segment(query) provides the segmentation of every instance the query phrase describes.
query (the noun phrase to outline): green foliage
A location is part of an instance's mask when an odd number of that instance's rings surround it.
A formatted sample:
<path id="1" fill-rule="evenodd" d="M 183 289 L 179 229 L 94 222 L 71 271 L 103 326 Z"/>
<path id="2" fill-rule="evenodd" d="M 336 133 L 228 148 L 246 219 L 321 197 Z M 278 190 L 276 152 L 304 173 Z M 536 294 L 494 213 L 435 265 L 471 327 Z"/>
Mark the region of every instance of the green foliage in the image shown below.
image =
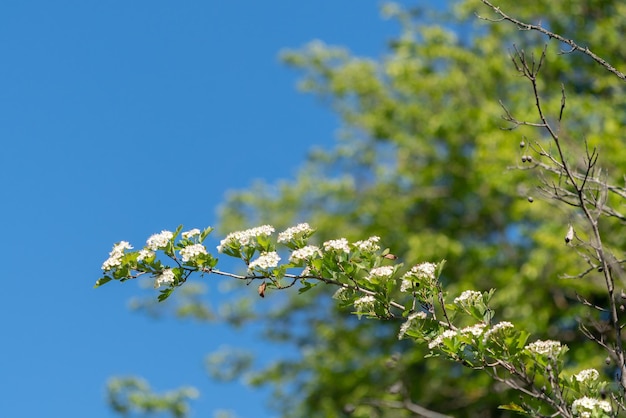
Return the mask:
<path id="1" fill-rule="evenodd" d="M 296 237 L 286 247 L 300 250 L 310 237 L 313 244 L 344 236 L 351 242 L 364 236 L 380 236 L 400 260 L 430 261 L 449 260 L 436 281 L 411 283 L 416 309 L 405 309 L 398 318 L 391 308 L 399 293 L 389 280 L 374 277 L 369 282 L 374 301 L 365 309 L 357 308 L 358 286 L 346 289 L 329 304 L 331 288 L 303 277 L 299 291 L 261 314 L 237 316 L 238 324 L 261 320 L 266 339 L 298 346 L 302 358 L 280 361 L 251 375 L 251 383 L 275 387 L 273 402 L 285 417 L 395 417 L 414 416 L 419 406 L 460 417 L 484 417 L 553 414 L 541 404 L 541 395 L 520 404 L 519 394 L 485 372 L 475 371 L 496 358 L 514 367 L 513 375 L 556 390 L 550 383 L 586 368 L 599 369 L 606 379 L 614 371 L 603 362 L 607 354 L 577 331 L 579 322 L 601 324 L 607 319 L 589 305 L 604 306 L 609 303 L 602 273 L 593 270 L 582 278 L 574 278 L 590 267 L 576 247 L 562 242 L 571 224 L 580 240 L 589 241 L 594 234 L 574 207 L 543 200 L 538 185 L 558 185 L 568 192 L 576 192 L 559 173 L 537 170 L 554 149 L 545 133 L 530 126 L 509 124 L 501 117 L 513 114 L 520 121 L 538 122 L 533 91 L 508 58 L 516 49 L 538 59 L 546 47 L 546 59 L 536 87 L 551 120 L 559 119 L 563 88 L 567 97 L 564 122 L 558 128 L 569 163 L 582 168 L 586 147 L 598 149 L 603 178 L 609 183 L 621 184 L 626 153 L 621 140 L 625 121 L 624 84 L 583 54 L 562 54 L 563 45 L 530 31 L 520 31 L 512 24 L 479 20 L 475 15 L 498 18 L 478 0 L 451 3 L 448 13 L 428 15 L 394 5 L 384 6 L 385 15 L 401 23 L 401 33 L 389 43 L 389 51 L 378 59 L 355 57 L 348 50 L 316 42 L 282 55 L 285 62 L 303 73 L 300 89 L 323 98 L 341 117 L 343 129 L 335 149 L 314 151 L 296 179 L 273 185 L 258 183 L 250 190 L 231 194 L 221 210 L 221 230 L 231 231 L 266 222 L 281 229 L 304 219 L 317 227 L 317 235 Z M 520 20 L 534 22 L 591 47 L 599 56 L 620 64 L 626 57 L 619 33 L 624 32 L 626 9 L 620 2 L 607 0 L 515 2 L 508 0 L 497 5 Z M 312 276 L 325 278 L 334 284 L 362 283 L 367 270 L 393 264 L 395 278 L 405 274 L 410 266 L 386 262 L 388 252 L 360 253 L 355 248 L 349 253 L 326 251 L 306 264 Z M 138 253 L 121 251 L 120 264 L 95 283 L 134 278 L 137 270 L 160 277 L 167 267 L 155 256 L 138 261 Z M 255 257 L 275 251 L 277 246 L 268 234 L 255 234 L 251 242 L 227 241 L 222 253 L 242 259 L 248 267 Z M 173 285 L 162 291 L 159 301 L 185 282 L 192 271 L 212 271 L 218 260 L 206 253 L 173 269 Z M 442 332 L 436 321 L 410 321 L 404 336 L 425 342 L 417 345 L 397 338 L 399 329 L 420 309 L 440 321 L 451 321 L 464 332 L 451 333 L 429 348 Z M 615 251 L 626 246 L 624 234 L 612 234 L 625 220 L 618 215 L 603 217 L 599 226 L 606 248 Z M 251 269 L 271 289 L 283 289 L 290 269 L 305 266 L 293 261 L 276 270 L 262 266 Z M 600 397 L 608 388 L 600 383 L 582 383 L 573 378 L 563 399 L 586 393 Z M 529 349 L 527 341 L 539 339 L 567 344 L 548 356 Z M 489 341 L 470 332 L 477 322 L 486 326 L 513 321 L 516 327 L 496 329 Z M 176 241 L 180 227 L 161 249 L 170 259 L 193 242 Z M 228 359 L 228 378 L 249 371 L 250 360 Z M 444 292 L 470 297 L 446 305 Z M 610 195 L 606 204 L 620 208 L 620 196 Z M 478 295 L 462 293 L 468 289 L 483 290 Z"/>
<path id="2" fill-rule="evenodd" d="M 107 385 L 109 400 L 109 404 L 114 411 L 125 417 L 140 416 L 145 414 L 160 413 L 165 413 L 174 418 L 184 418 L 188 416 L 189 409 L 188 401 L 197 397 L 198 393 L 196 389 L 187 387 L 178 389 L 164 394 L 157 394 L 151 391 L 150 387 L 145 381 L 135 378 L 116 378 L 110 380 Z"/>

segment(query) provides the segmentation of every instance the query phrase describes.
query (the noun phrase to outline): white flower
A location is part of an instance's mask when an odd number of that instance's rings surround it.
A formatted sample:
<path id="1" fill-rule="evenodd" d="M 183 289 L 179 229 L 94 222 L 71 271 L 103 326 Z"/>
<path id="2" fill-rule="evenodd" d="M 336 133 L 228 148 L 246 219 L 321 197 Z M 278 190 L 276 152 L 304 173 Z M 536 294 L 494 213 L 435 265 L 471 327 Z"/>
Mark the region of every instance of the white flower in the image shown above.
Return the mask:
<path id="1" fill-rule="evenodd" d="M 366 280 L 370 280 L 373 278 L 383 279 L 387 279 L 391 277 L 392 276 L 394 272 L 394 268 L 391 266 L 383 266 L 381 267 L 373 268 L 370 272 L 369 276 L 367 276 Z"/>
<path id="2" fill-rule="evenodd" d="M 406 292 L 413 289 L 415 284 L 416 280 L 425 280 L 423 279 L 434 280 L 435 278 L 435 273 L 437 265 L 433 263 L 428 262 L 424 262 L 411 268 L 411 270 L 404 274 L 401 278 L 401 292 Z"/>
<path id="3" fill-rule="evenodd" d="M 525 349 L 531 352 L 536 354 L 550 356 L 554 356 L 559 354 L 563 347 L 560 342 L 551 340 L 543 341 L 539 340 L 534 342 L 527 345 Z"/>
<path id="4" fill-rule="evenodd" d="M 173 233 L 170 231 L 164 230 L 160 233 L 154 234 L 148 238 L 147 243 L 147 247 L 151 250 L 157 250 L 166 247 L 173 236 Z"/>
<path id="5" fill-rule="evenodd" d="M 183 262 L 187 262 L 191 259 L 200 254 L 207 254 L 206 248 L 201 244 L 195 244 L 186 247 L 180 250 L 180 254 Z"/>
<path id="6" fill-rule="evenodd" d="M 282 232 L 279 233 L 277 241 L 280 243 L 284 242 L 288 242 L 295 238 L 306 236 L 310 236 L 314 231 L 309 225 L 308 223 L 301 223 Z"/>
<path id="7" fill-rule="evenodd" d="M 333 250 L 342 251 L 346 253 L 349 253 L 349 246 L 348 241 L 344 238 L 339 238 L 341 239 L 327 241 L 323 243 L 324 250 L 327 251 Z"/>
<path id="8" fill-rule="evenodd" d="M 488 331 L 484 333 L 483 337 L 483 341 L 485 342 L 494 334 L 501 330 L 512 328 L 515 326 L 511 323 L 507 321 L 502 321 L 492 326 Z"/>
<path id="9" fill-rule="evenodd" d="M 321 255 L 320 249 L 316 246 L 306 246 L 298 250 L 294 250 L 290 256 L 289 261 L 293 263 L 296 263 L 300 261 L 306 261 L 312 258 L 316 255 L 319 256 Z"/>
<path id="10" fill-rule="evenodd" d="M 598 380 L 599 376 L 599 372 L 597 370 L 593 369 L 586 369 L 581 371 L 573 377 L 579 382 L 589 382 L 593 381 Z"/>
<path id="11" fill-rule="evenodd" d="M 480 323 L 472 326 L 466 327 L 458 331 L 461 335 L 471 334 L 478 337 L 479 336 L 483 334 L 484 330 L 484 329 L 486 325 L 482 323 Z"/>
<path id="12" fill-rule="evenodd" d="M 167 285 L 173 283 L 175 280 L 175 275 L 173 271 L 169 268 L 164 270 L 155 278 L 154 289 L 158 288 L 163 285 Z"/>
<path id="13" fill-rule="evenodd" d="M 248 267 L 248 271 L 255 269 L 253 268 L 258 268 L 264 270 L 271 268 L 277 267 L 278 263 L 281 259 L 276 252 L 270 252 L 268 253 L 263 253 L 255 260 L 250 263 Z"/>
<path id="14" fill-rule="evenodd" d="M 126 241 L 122 241 L 113 247 L 112 253 L 115 252 L 123 252 L 124 249 L 133 249 L 133 247 Z"/>
<path id="15" fill-rule="evenodd" d="M 121 260 L 124 254 L 124 249 L 134 249 L 127 241 L 121 241 L 113 246 L 112 250 L 109 254 L 110 257 L 102 264 L 102 270 L 106 271 L 110 270 L 114 267 L 121 265 Z"/>
<path id="16" fill-rule="evenodd" d="M 381 238 L 377 236 L 373 236 L 363 241 L 358 241 L 353 245 L 357 248 L 362 251 L 372 252 L 376 251 L 380 249 L 380 246 L 376 243 L 378 243 L 380 239 Z"/>
<path id="17" fill-rule="evenodd" d="M 597 406 L 605 412 L 611 413 L 612 409 L 611 403 L 605 400 L 597 400 Z"/>
<path id="18" fill-rule="evenodd" d="M 513 324 L 507 321 L 502 321 L 492 326 L 491 330 L 489 331 L 494 332 L 496 332 L 501 329 L 513 328 L 514 326 Z"/>
<path id="19" fill-rule="evenodd" d="M 435 270 L 437 269 L 437 265 L 433 263 L 422 263 L 412 267 L 403 277 L 406 276 L 406 278 L 413 277 L 417 279 L 431 279 L 431 280 L 435 278 Z"/>
<path id="20" fill-rule="evenodd" d="M 454 303 L 457 305 L 475 305 L 482 301 L 482 295 L 479 291 L 465 290 L 461 295 L 454 299 Z"/>
<path id="21" fill-rule="evenodd" d="M 195 236 L 199 236 L 201 233 L 201 231 L 197 228 L 195 228 L 188 231 L 182 233 L 182 237 L 185 239 L 188 239 Z"/>
<path id="22" fill-rule="evenodd" d="M 229 234 L 222 240 L 217 248 L 219 253 L 223 252 L 224 247 L 231 247 L 238 248 L 242 246 L 246 246 L 251 244 L 253 240 L 260 236 L 269 236 L 276 230 L 270 225 L 263 225 L 263 226 L 252 228 L 247 230 L 234 232 Z"/>
<path id="23" fill-rule="evenodd" d="M 110 257 L 102 264 L 101 269 L 104 271 L 108 271 L 117 266 L 121 265 L 121 256 L 117 256 L 113 257 L 114 256 Z"/>
<path id="24" fill-rule="evenodd" d="M 583 417 L 591 416 L 591 413 L 599 408 L 605 412 L 610 413 L 612 410 L 611 404 L 607 401 L 588 397 L 584 395 L 584 397 L 575 400 L 572 404 L 572 411 L 575 415 Z"/>
<path id="25" fill-rule="evenodd" d="M 437 265 L 429 262 L 425 262 L 415 266 L 411 269 L 411 273 L 419 279 L 435 279 L 435 273 Z"/>
<path id="26" fill-rule="evenodd" d="M 437 337 L 430 341 L 428 345 L 429 349 L 432 349 L 442 344 L 444 340 L 445 339 L 449 339 L 453 338 L 457 336 L 457 332 L 452 330 L 446 330 L 441 334 L 437 336 Z"/>
<path id="27" fill-rule="evenodd" d="M 153 257 L 155 254 L 154 252 L 150 250 L 142 249 L 142 251 L 141 249 L 137 258 L 137 261 L 143 261 L 144 259 Z"/>
<path id="28" fill-rule="evenodd" d="M 371 295 L 367 295 L 355 300 L 354 305 L 358 312 L 364 312 L 373 310 L 375 302 L 375 298 Z"/>
<path id="29" fill-rule="evenodd" d="M 407 317 L 407 319 L 401 326 L 400 331 L 398 337 L 398 339 L 402 339 L 412 324 L 414 320 L 419 319 L 425 319 L 427 316 L 425 312 L 421 311 L 420 312 L 416 312 L 411 314 Z"/>
<path id="30" fill-rule="evenodd" d="M 406 276 L 403 276 L 400 289 L 401 292 L 406 292 L 413 289 L 413 285 L 414 285 L 413 281 L 410 280 L 406 278 L 403 278 Z"/>

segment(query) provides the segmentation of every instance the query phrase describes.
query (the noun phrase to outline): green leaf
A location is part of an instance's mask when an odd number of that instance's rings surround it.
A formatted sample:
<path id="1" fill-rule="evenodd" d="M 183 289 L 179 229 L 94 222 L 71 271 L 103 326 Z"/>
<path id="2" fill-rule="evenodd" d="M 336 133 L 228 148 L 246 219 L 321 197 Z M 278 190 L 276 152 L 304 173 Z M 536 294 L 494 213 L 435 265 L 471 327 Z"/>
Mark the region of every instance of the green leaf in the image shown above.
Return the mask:
<path id="1" fill-rule="evenodd" d="M 94 288 L 97 288 L 109 282 L 110 281 L 114 279 L 108 276 L 105 276 L 97 280 L 94 286 Z"/>
<path id="2" fill-rule="evenodd" d="M 286 273 L 287 267 L 286 265 L 283 265 L 279 266 L 272 271 L 272 274 L 276 280 L 280 280 L 284 277 Z"/>
<path id="3" fill-rule="evenodd" d="M 171 240 L 172 242 L 176 240 L 177 236 L 179 235 L 183 228 L 183 226 L 181 223 L 176 229 L 173 234 L 172 240 Z"/>
<path id="4" fill-rule="evenodd" d="M 497 409 L 508 410 L 522 413 L 526 413 L 526 410 L 520 406 L 514 403 L 509 403 L 511 404 L 501 405 Z"/>
<path id="5" fill-rule="evenodd" d="M 175 288 L 168 288 L 161 291 L 159 296 L 158 297 L 158 301 L 161 302 L 162 302 L 168 298 L 172 293 L 174 289 Z"/>
<path id="6" fill-rule="evenodd" d="M 199 241 L 202 243 L 207 237 L 214 229 L 214 228 L 209 226 L 201 232 L 200 239 Z"/>
<path id="7" fill-rule="evenodd" d="M 298 289 L 298 293 L 301 294 L 306 292 L 310 290 L 318 284 L 316 283 L 312 283 L 303 281 L 301 282 L 303 286 Z"/>

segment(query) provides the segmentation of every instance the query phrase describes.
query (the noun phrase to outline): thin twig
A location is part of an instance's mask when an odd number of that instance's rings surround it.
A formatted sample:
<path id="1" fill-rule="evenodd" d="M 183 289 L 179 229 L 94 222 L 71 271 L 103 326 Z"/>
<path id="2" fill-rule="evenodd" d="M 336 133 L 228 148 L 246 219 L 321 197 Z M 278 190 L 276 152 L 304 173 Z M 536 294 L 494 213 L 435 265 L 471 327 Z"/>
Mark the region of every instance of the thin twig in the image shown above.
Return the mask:
<path id="1" fill-rule="evenodd" d="M 568 39 L 545 28 L 540 25 L 534 25 L 523 22 L 517 19 L 513 18 L 502 12 L 500 8 L 495 6 L 487 0 L 481 0 L 484 4 L 488 6 L 497 14 L 502 17 L 501 19 L 495 20 L 478 16 L 479 19 L 495 22 L 504 20 L 514 23 L 519 28 L 523 30 L 532 30 L 537 31 L 549 37 L 557 40 L 570 46 L 571 50 L 570 52 L 578 51 L 590 57 L 599 64 L 622 80 L 626 82 L 626 75 L 615 68 L 605 60 L 594 53 L 587 47 L 580 47 L 575 41 Z"/>

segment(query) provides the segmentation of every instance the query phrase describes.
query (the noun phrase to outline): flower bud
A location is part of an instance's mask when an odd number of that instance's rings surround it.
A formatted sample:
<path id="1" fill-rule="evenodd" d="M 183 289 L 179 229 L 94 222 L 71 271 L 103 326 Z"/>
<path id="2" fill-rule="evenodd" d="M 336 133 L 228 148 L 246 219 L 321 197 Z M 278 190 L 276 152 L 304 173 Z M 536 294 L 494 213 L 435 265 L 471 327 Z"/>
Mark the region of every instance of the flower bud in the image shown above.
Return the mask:
<path id="1" fill-rule="evenodd" d="M 565 243 L 567 244 L 573 240 L 574 236 L 574 230 L 572 225 L 569 225 L 569 227 L 565 237 Z"/>

